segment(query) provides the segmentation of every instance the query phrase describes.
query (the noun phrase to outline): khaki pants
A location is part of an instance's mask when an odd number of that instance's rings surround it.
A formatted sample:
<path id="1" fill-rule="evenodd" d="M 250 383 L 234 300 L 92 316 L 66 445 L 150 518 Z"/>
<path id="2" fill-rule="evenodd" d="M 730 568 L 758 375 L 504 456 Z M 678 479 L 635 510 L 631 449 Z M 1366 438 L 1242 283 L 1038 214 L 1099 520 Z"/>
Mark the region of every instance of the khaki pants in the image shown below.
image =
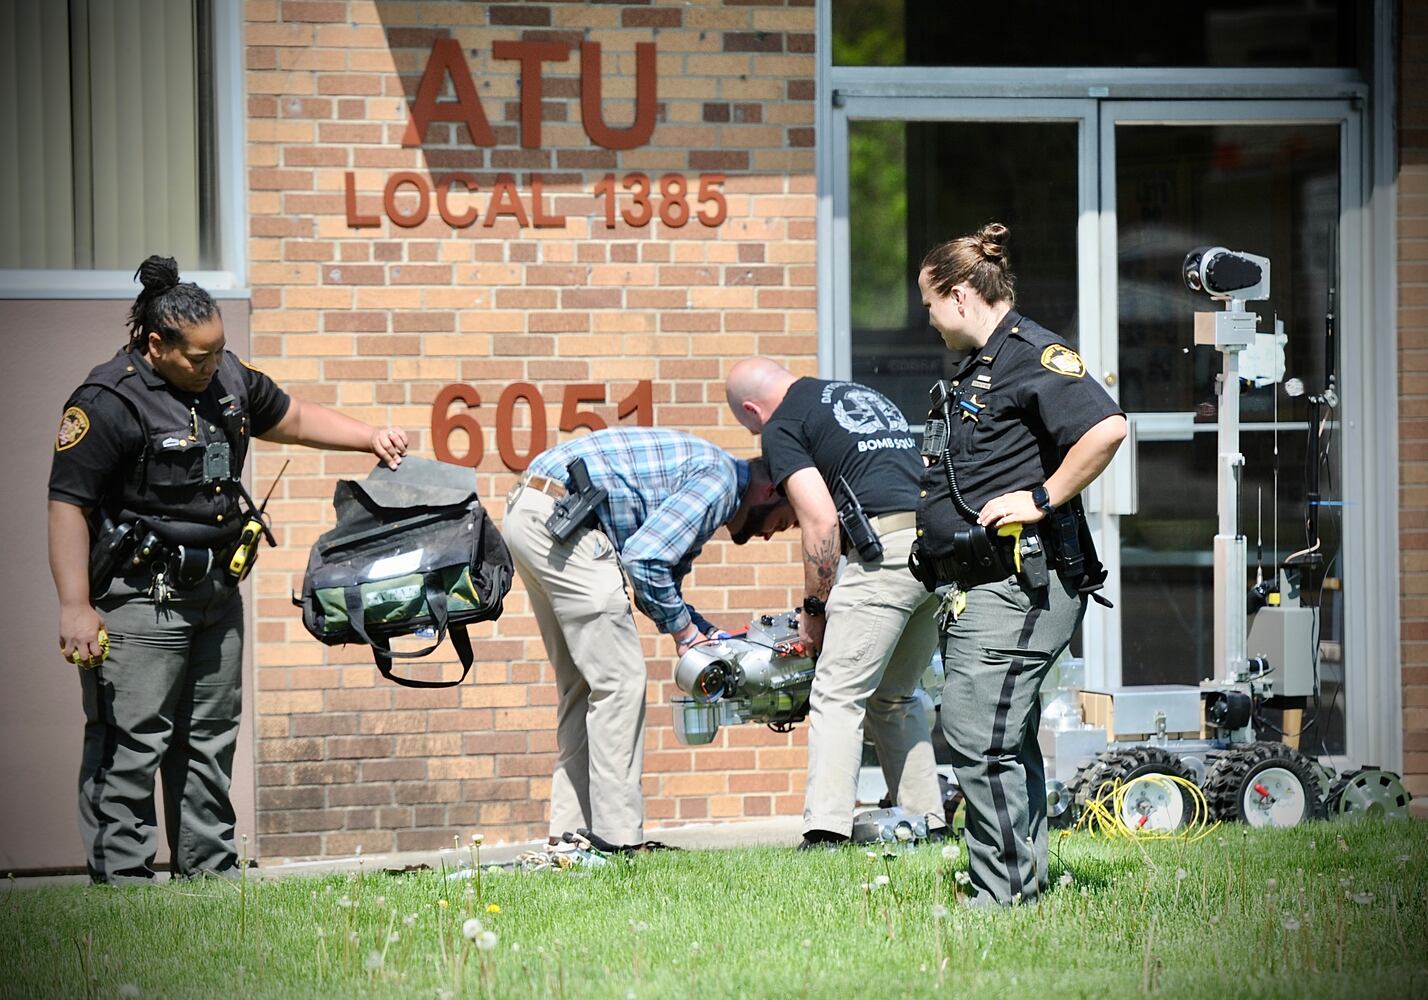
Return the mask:
<path id="1" fill-rule="evenodd" d="M 104 617 L 111 644 L 109 657 L 96 669 L 79 671 L 86 719 L 79 787 L 79 823 L 92 879 L 105 882 L 149 881 L 158 843 L 154 792 L 156 773 L 164 788 L 165 822 L 174 875 L 235 874 L 239 865 L 234 842 L 235 816 L 229 793 L 241 704 L 243 608 L 240 596 L 222 571 L 215 571 L 192 589 L 173 593 L 161 608 L 148 596 L 148 575 L 116 579 L 95 606 Z"/>
<path id="2" fill-rule="evenodd" d="M 605 534 L 596 527 L 581 530 L 566 543 L 558 543 L 544 526 L 555 504 L 551 496 L 518 486 L 512 493 L 501 530 L 525 587 L 556 677 L 558 696 L 558 757 L 552 780 L 551 836 L 586 828 L 617 846 L 644 842 L 642 780 L 646 667 L 617 555 Z"/>
<path id="3" fill-rule="evenodd" d="M 928 818 L 930 828 L 944 826 L 943 807 L 931 740 L 931 723 L 924 704 L 915 694 L 937 642 L 935 619 L 937 601 L 907 570 L 907 559 L 915 532 L 911 527 L 883 536 L 884 554 L 879 562 L 864 563 L 854 549 L 827 602 L 827 624 L 810 697 L 809 761 L 803 829 L 851 834 L 865 722 L 874 743 L 888 785 L 900 806 Z"/>

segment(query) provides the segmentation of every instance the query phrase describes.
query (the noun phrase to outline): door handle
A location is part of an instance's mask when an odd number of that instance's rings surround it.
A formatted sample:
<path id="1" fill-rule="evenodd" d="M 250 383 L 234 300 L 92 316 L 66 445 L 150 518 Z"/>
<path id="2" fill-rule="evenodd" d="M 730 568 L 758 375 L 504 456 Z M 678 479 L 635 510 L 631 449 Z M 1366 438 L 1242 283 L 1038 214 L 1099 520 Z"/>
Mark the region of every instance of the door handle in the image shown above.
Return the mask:
<path id="1" fill-rule="evenodd" d="M 1104 492 L 1107 513 L 1115 515 L 1135 515 L 1138 511 L 1138 423 L 1135 414 L 1127 414 L 1127 434 L 1110 465 L 1104 478 L 1107 480 Z"/>

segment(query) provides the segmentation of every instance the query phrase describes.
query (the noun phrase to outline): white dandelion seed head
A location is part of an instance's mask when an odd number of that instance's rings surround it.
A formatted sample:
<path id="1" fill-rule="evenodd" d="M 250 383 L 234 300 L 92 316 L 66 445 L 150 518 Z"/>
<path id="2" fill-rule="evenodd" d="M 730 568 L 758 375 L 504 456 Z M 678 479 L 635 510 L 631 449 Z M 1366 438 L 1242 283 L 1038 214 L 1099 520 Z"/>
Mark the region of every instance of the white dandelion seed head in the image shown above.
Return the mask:
<path id="1" fill-rule="evenodd" d="M 1348 895 L 1352 901 L 1361 906 L 1366 906 L 1372 904 L 1375 898 L 1375 894 L 1368 892 L 1356 892 Z"/>
<path id="2" fill-rule="evenodd" d="M 1308 840 L 1308 847 L 1311 851 L 1316 849 L 1318 843 L 1313 839 Z"/>
<path id="3" fill-rule="evenodd" d="M 884 874 L 880 874 L 875 877 L 874 884 L 877 887 L 887 886 L 890 882 L 890 877 Z"/>
<path id="4" fill-rule="evenodd" d="M 649 932 L 650 926 L 646 921 L 631 921 L 631 929 L 638 934 L 643 934 Z"/>
<path id="5" fill-rule="evenodd" d="M 1221 919 L 1220 914 L 1212 914 L 1209 919 L 1209 923 L 1211 926 L 1215 926 L 1219 924 Z"/>
<path id="6" fill-rule="evenodd" d="M 1278 885 L 1277 880 L 1273 878 L 1268 878 L 1265 883 L 1265 888 L 1268 893 L 1273 893 L 1277 892 Z"/>
<path id="7" fill-rule="evenodd" d="M 958 871 L 954 876 L 955 881 L 960 885 L 964 886 L 970 883 L 971 879 L 969 873 L 965 871 Z"/>
<path id="8" fill-rule="evenodd" d="M 1088 887 L 1082 886 L 1080 889 L 1080 893 L 1081 897 L 1085 898 L 1089 898 L 1090 893 Z"/>
<path id="9" fill-rule="evenodd" d="M 473 917 L 467 919 L 462 925 L 462 935 L 468 940 L 473 941 L 483 932 L 483 926 L 477 918 Z"/>
<path id="10" fill-rule="evenodd" d="M 1059 884 L 1063 887 L 1068 887 L 1073 884 L 1074 879 L 1072 873 L 1068 871 L 1063 873 L 1059 878 Z"/>
<path id="11" fill-rule="evenodd" d="M 521 944 L 518 942 L 513 942 L 510 946 L 510 951 L 513 953 L 517 953 L 521 951 Z"/>
<path id="12" fill-rule="evenodd" d="M 138 997 L 141 995 L 138 986 L 132 983 L 126 983 L 119 986 L 118 991 L 118 995 L 122 997 Z"/>
<path id="13" fill-rule="evenodd" d="M 375 906 L 379 908 L 383 907 L 386 901 L 384 896 L 378 896 L 375 900 Z"/>
<path id="14" fill-rule="evenodd" d="M 1282 921 L 1283 926 L 1287 931 L 1296 932 L 1301 929 L 1301 922 L 1297 919 L 1287 914 Z"/>
<path id="15" fill-rule="evenodd" d="M 941 855 L 944 861 L 952 862 L 957 860 L 960 856 L 960 846 L 954 843 L 947 843 L 941 849 Z"/>
<path id="16" fill-rule="evenodd" d="M 485 952 L 494 950 L 498 942 L 498 937 L 495 932 L 488 930 L 484 930 L 479 934 L 475 940 L 475 944 L 478 950 Z"/>
<path id="17" fill-rule="evenodd" d="M 937 903 L 932 905 L 931 910 L 932 917 L 936 920 L 942 920 L 947 918 L 950 914 L 950 910 L 943 903 Z"/>
<path id="18" fill-rule="evenodd" d="M 699 941 L 695 940 L 696 941 L 691 942 L 691 947 L 690 949 L 692 954 L 699 954 L 701 950 L 701 945 Z"/>
<path id="19" fill-rule="evenodd" d="M 1183 868 L 1177 868 L 1176 870 L 1175 877 L 1177 882 L 1182 881 L 1188 877 L 1188 871 Z"/>
<path id="20" fill-rule="evenodd" d="M 316 890 L 311 890 L 310 897 L 312 901 L 316 901 L 318 895 Z"/>
<path id="21" fill-rule="evenodd" d="M 860 887 L 861 891 L 865 893 L 870 892 L 874 887 L 873 883 L 867 882 L 861 882 Z"/>
<path id="22" fill-rule="evenodd" d="M 364 962 L 364 968 L 369 972 L 373 972 L 382 967 L 383 961 L 383 957 L 377 949 L 373 949 L 368 952 Z"/>
<path id="23" fill-rule="evenodd" d="M 324 886 L 324 895 L 331 895 L 334 890 L 331 884 Z"/>
<path id="24" fill-rule="evenodd" d="M 1410 856 L 1406 854 L 1398 855 L 1395 859 L 1398 864 L 1403 865 L 1409 862 Z"/>
<path id="25" fill-rule="evenodd" d="M 480 846 L 484 841 L 484 836 L 480 833 L 473 833 L 470 838 L 470 844 Z"/>
<path id="26" fill-rule="evenodd" d="M 1022 902 L 1023 898 L 1022 893 L 1018 892 L 1013 894 L 1011 901 L 1011 906 L 1017 906 Z"/>
<path id="27" fill-rule="evenodd" d="M 359 935 L 357 931 L 353 930 L 348 932 L 347 937 L 348 943 L 356 944 L 359 939 Z"/>
<path id="28" fill-rule="evenodd" d="M 870 850 L 865 852 L 865 857 L 870 861 L 877 861 L 877 856 L 876 852 Z"/>
<path id="29" fill-rule="evenodd" d="M 636 994 L 633 989 L 628 989 L 625 994 L 626 1000 L 635 1000 Z"/>
<path id="30" fill-rule="evenodd" d="M 403 924 L 408 927 L 410 927 L 414 925 L 417 919 L 417 913 L 413 913 L 403 918 Z"/>
<path id="31" fill-rule="evenodd" d="M 810 938 L 804 938 L 801 943 L 801 947 L 806 951 L 811 950 L 813 942 Z"/>
<path id="32" fill-rule="evenodd" d="M 387 939 L 388 943 L 395 943 L 400 940 L 400 933 L 394 929 L 388 933 Z"/>
<path id="33" fill-rule="evenodd" d="M 337 906 L 343 908 L 350 908 L 354 905 L 352 899 L 344 895 L 337 900 Z"/>
<path id="34" fill-rule="evenodd" d="M 326 932 L 324 928 L 320 926 L 316 928 L 316 934 L 317 938 L 322 939 L 326 937 Z"/>

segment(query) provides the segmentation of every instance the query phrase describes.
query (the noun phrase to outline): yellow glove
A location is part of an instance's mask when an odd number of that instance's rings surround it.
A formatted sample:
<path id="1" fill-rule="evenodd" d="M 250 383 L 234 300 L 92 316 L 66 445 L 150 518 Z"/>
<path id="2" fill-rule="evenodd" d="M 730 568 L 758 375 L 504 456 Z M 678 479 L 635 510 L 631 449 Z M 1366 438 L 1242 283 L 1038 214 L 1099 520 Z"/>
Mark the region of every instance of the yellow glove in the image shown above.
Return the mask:
<path id="1" fill-rule="evenodd" d="M 106 629 L 101 625 L 96 636 L 100 649 L 100 653 L 97 659 L 84 658 L 79 650 L 75 650 L 71 655 L 72 662 L 85 669 L 92 669 L 97 667 L 107 658 L 110 648 L 110 640 Z"/>

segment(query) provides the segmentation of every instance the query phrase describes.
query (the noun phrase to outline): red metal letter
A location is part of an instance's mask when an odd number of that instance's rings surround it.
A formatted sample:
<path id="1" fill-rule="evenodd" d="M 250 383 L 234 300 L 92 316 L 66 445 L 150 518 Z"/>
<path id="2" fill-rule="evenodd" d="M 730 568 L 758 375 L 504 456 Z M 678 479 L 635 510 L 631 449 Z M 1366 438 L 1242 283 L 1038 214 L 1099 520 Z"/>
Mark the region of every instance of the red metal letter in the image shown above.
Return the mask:
<path id="1" fill-rule="evenodd" d="M 454 183 L 460 183 L 470 192 L 474 193 L 478 188 L 475 178 L 468 173 L 453 173 L 441 177 L 436 184 L 436 200 L 439 213 L 444 222 L 453 228 L 465 228 L 471 226 L 476 221 L 478 214 L 474 205 L 469 205 L 466 211 L 460 215 L 456 215 L 451 212 L 448 199 L 450 186 Z"/>
<path id="2" fill-rule="evenodd" d="M 500 216 L 507 215 L 513 216 L 523 228 L 530 225 L 516 188 L 512 174 L 502 174 L 497 177 L 482 225 L 487 228 L 492 227 Z"/>
<path id="3" fill-rule="evenodd" d="M 532 218 L 535 228 L 559 228 L 564 226 L 566 222 L 566 217 L 560 214 L 548 215 L 544 211 L 543 196 L 543 183 L 539 175 L 532 175 L 531 181 L 532 203 Z"/>
<path id="4" fill-rule="evenodd" d="M 373 215 L 359 215 L 357 211 L 354 171 L 347 171 L 345 175 L 345 198 L 347 222 L 350 228 L 370 228 L 379 227 L 381 223 L 380 217 Z"/>
<path id="5" fill-rule="evenodd" d="M 541 106 L 543 90 L 542 63 L 546 61 L 559 62 L 568 60 L 570 44 L 562 42 L 535 42 L 495 41 L 492 52 L 494 58 L 520 60 L 520 73 L 521 145 L 525 148 L 539 148 L 541 143 Z"/>
<path id="6" fill-rule="evenodd" d="M 384 191 L 384 208 L 389 219 L 397 225 L 406 228 L 413 228 L 422 224 L 428 218 L 430 207 L 430 189 L 426 178 L 422 174 L 412 171 L 397 171 L 388 178 Z M 414 185 L 418 194 L 418 202 L 414 211 L 409 214 L 404 214 L 400 212 L 396 202 L 396 192 L 403 183 Z"/>
<path id="7" fill-rule="evenodd" d="M 422 145 L 429 123 L 436 121 L 465 123 L 472 144 L 482 146 L 495 146 L 495 136 L 485 116 L 460 44 L 453 38 L 439 38 L 434 41 L 411 111 L 411 117 L 402 141 L 403 148 Z M 447 75 L 451 75 L 456 101 L 439 101 Z"/>
<path id="8" fill-rule="evenodd" d="M 602 104 L 601 47 L 599 42 L 582 42 L 581 47 L 581 111 L 583 128 L 592 141 L 607 149 L 622 150 L 635 148 L 648 142 L 655 126 L 657 106 L 656 85 L 656 52 L 654 42 L 641 42 L 636 44 L 636 102 L 634 123 L 626 129 L 612 129 L 604 123 Z"/>

